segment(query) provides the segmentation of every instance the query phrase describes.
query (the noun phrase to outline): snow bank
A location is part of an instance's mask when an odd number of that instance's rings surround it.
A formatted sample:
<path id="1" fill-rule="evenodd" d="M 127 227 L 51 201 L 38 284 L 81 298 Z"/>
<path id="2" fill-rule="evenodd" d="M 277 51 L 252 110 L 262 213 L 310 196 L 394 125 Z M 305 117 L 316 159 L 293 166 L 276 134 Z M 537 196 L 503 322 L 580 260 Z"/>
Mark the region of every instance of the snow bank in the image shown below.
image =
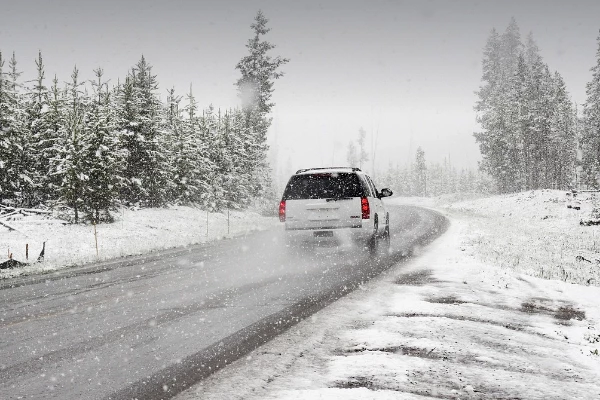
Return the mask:
<path id="1" fill-rule="evenodd" d="M 600 285 L 600 226 L 582 226 L 579 222 L 589 218 L 599 199 L 597 193 L 580 193 L 577 197 L 581 205 L 581 209 L 568 208 L 571 202 L 565 191 L 549 190 L 535 191 L 456 202 L 443 207 L 451 214 L 462 215 L 473 217 L 470 223 L 470 242 L 477 246 L 477 251 L 482 260 L 501 267 L 507 267 L 532 276 L 550 279 L 559 279 L 567 282 L 591 285 Z"/>
<path id="2" fill-rule="evenodd" d="M 33 262 L 27 267 L 0 271 L 0 279 L 29 274 L 50 272 L 67 267 L 170 248 L 201 243 L 212 240 L 230 237 L 278 225 L 279 221 L 274 217 L 265 217 L 251 211 L 233 211 L 221 213 L 210 213 L 196 208 L 186 207 L 173 207 L 162 209 L 148 209 L 134 210 L 122 208 L 120 213 L 115 214 L 115 222 L 110 224 L 90 225 L 65 225 L 53 223 L 41 223 L 39 216 L 22 218 L 10 223 L 19 231 L 10 231 L 0 225 L 0 261 L 4 261 L 11 252 L 14 260 L 26 261 L 26 244 L 29 248 L 29 261 Z M 45 241 L 45 249 L 43 262 L 35 262 L 43 247 Z M 98 249 L 96 254 L 96 237 Z"/>

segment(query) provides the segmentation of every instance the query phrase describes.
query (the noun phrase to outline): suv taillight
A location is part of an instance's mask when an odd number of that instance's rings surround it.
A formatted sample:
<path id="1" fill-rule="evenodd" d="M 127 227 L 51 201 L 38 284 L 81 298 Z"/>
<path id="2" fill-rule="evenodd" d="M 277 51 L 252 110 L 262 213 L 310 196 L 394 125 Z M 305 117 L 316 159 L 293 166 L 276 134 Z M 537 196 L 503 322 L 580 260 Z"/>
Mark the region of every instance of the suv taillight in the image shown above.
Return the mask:
<path id="1" fill-rule="evenodd" d="M 370 217 L 370 206 L 367 198 L 366 197 L 362 197 L 361 199 L 361 203 L 362 219 L 369 219 Z"/>
<path id="2" fill-rule="evenodd" d="M 279 218 L 281 222 L 285 222 L 286 216 L 286 202 L 285 200 L 281 200 L 279 206 Z"/>

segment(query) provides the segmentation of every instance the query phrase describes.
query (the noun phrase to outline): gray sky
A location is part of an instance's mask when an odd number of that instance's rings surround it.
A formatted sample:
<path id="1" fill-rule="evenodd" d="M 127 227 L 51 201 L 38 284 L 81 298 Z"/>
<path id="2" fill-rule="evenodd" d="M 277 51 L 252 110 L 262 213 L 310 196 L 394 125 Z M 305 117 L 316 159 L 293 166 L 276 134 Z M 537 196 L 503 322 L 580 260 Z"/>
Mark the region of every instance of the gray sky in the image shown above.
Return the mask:
<path id="1" fill-rule="evenodd" d="M 241 1 L 14 1 L 0 0 L 0 48 L 6 59 L 14 50 L 24 79 L 33 79 L 37 51 L 42 50 L 48 78 L 56 73 L 61 81 L 67 81 L 74 66 L 79 67 L 82 78 L 91 79 L 95 68 L 104 67 L 106 77 L 116 82 L 145 54 L 159 80 L 162 98 L 173 85 L 181 95 L 188 91 L 190 83 L 200 105 L 227 108 L 238 105 L 234 82 L 239 76 L 234 64 L 246 53 L 245 44 L 251 35 L 250 24 L 259 8 L 269 20 L 267 39 L 277 46 L 273 53 L 292 59 L 283 69 L 286 75 L 275 84 L 274 122 L 269 140 L 277 146 L 281 168 L 288 165 L 293 169 L 316 165 L 345 165 L 348 140 L 356 140 L 360 126 L 368 132 L 369 152 L 372 137 L 376 138 L 377 168 L 382 170 L 390 163 L 403 165 L 412 160 L 418 145 L 425 150 L 427 160 L 440 162 L 447 156 L 457 168 L 475 166 L 480 156 L 471 132 L 477 130 L 473 108 L 476 99 L 474 93 L 480 85 L 482 52 L 491 28 L 503 32 L 512 17 L 516 17 L 523 39 L 531 30 L 546 63 L 563 75 L 573 99 L 580 104 L 585 101 L 585 85 L 591 78 L 590 68 L 595 64 L 596 40 L 600 27 L 600 1 L 440 1 L 355 1 L 349 0 L 327 1 L 249 0 Z"/>

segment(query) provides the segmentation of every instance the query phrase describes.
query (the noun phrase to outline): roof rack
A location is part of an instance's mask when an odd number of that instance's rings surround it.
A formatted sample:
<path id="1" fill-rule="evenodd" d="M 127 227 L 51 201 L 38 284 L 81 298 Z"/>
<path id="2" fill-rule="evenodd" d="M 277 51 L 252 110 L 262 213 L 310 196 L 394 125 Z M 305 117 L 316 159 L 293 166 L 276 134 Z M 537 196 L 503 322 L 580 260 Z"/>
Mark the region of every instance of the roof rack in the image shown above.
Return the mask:
<path id="1" fill-rule="evenodd" d="M 350 169 L 354 172 L 359 171 L 361 171 L 360 168 L 354 167 L 320 167 L 316 168 L 310 168 L 300 169 L 296 171 L 296 174 L 299 174 L 308 171 L 313 170 L 317 170 L 336 169 Z"/>

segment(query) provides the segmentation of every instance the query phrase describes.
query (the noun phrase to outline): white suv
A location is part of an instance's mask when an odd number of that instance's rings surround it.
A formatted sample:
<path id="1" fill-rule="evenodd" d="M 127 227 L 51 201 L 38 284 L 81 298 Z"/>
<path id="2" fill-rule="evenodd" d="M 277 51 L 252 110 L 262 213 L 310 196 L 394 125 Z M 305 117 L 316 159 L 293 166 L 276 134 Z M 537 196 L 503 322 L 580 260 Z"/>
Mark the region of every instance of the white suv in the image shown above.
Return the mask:
<path id="1" fill-rule="evenodd" d="M 285 189 L 279 207 L 279 220 L 285 223 L 285 229 L 289 239 L 296 240 L 303 240 L 311 238 L 337 238 L 342 239 L 348 237 L 365 245 L 371 250 L 376 250 L 382 238 L 389 247 L 389 215 L 381 199 L 392 195 L 392 191 L 386 188 L 378 191 L 369 176 L 357 168 L 330 167 L 298 170 L 290 179 Z"/>

